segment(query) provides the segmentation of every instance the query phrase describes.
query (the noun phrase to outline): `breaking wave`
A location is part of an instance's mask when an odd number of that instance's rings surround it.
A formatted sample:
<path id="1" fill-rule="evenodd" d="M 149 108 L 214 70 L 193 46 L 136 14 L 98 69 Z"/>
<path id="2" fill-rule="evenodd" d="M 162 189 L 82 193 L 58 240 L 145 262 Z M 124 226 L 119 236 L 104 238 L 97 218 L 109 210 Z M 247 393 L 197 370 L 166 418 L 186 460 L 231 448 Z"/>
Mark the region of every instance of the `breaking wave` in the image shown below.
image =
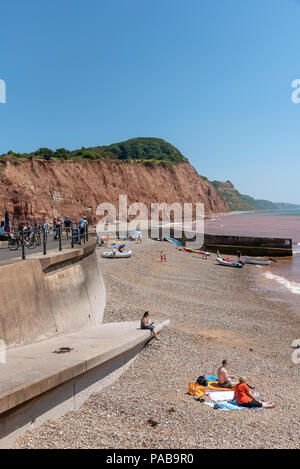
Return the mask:
<path id="1" fill-rule="evenodd" d="M 274 280 L 278 283 L 292 292 L 292 293 L 300 295 L 300 283 L 294 282 L 286 279 L 286 278 L 276 275 L 273 274 L 269 272 L 264 273 L 264 275 L 267 279 Z"/>

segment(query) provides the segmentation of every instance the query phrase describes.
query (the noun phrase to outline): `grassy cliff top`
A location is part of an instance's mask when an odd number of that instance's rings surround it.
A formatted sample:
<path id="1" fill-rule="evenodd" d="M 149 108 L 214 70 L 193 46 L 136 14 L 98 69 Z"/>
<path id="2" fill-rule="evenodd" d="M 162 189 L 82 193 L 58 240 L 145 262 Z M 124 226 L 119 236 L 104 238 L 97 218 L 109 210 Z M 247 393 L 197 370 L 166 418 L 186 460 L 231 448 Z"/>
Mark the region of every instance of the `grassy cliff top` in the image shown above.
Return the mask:
<path id="1" fill-rule="evenodd" d="M 64 148 L 60 148 L 53 150 L 46 148 L 41 148 L 31 153 L 16 153 L 10 150 L 7 154 L 0 155 L 2 160 L 10 158 L 15 160 L 41 158 L 47 160 L 55 159 L 62 160 L 76 160 L 80 159 L 95 160 L 119 160 L 128 163 L 139 163 L 152 165 L 159 164 L 170 166 L 184 161 L 188 161 L 174 146 L 162 139 L 146 137 L 139 137 L 122 142 L 112 144 L 108 146 L 100 146 L 87 148 L 83 147 L 80 149 L 71 151 Z"/>

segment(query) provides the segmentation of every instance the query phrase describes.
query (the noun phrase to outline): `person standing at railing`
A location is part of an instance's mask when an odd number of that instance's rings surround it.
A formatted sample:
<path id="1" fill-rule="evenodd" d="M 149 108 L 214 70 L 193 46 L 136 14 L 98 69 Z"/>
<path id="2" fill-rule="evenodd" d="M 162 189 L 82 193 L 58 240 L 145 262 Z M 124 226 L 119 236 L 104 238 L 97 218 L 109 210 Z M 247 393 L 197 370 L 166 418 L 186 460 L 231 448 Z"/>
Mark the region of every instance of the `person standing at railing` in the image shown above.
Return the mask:
<path id="1" fill-rule="evenodd" d="M 57 219 L 55 218 L 53 218 L 53 240 L 56 240 L 57 238 L 56 227 L 57 223 Z"/>
<path id="2" fill-rule="evenodd" d="M 56 224 L 56 229 L 55 227 L 56 235 L 55 239 L 59 239 L 59 231 L 61 228 L 61 218 L 58 218 Z"/>
<path id="3" fill-rule="evenodd" d="M 67 241 L 70 237 L 72 222 L 69 217 L 70 216 L 66 216 L 65 221 L 64 219 L 65 234 L 66 232 Z"/>
<path id="4" fill-rule="evenodd" d="M 24 223 L 23 231 L 24 235 L 24 239 L 28 242 L 32 239 L 31 238 L 32 231 L 29 223 L 25 224 Z"/>
<path id="5" fill-rule="evenodd" d="M 36 240 L 39 245 L 41 244 L 41 224 L 36 222 L 34 225 L 34 231 Z"/>
<path id="6" fill-rule="evenodd" d="M 85 217 L 80 219 L 77 225 L 80 231 L 80 235 L 81 239 L 83 239 L 85 235 L 87 226 L 87 218 Z"/>
<path id="7" fill-rule="evenodd" d="M 43 224 L 43 228 L 45 236 L 45 240 L 47 241 L 49 232 L 49 224 L 46 220 Z"/>

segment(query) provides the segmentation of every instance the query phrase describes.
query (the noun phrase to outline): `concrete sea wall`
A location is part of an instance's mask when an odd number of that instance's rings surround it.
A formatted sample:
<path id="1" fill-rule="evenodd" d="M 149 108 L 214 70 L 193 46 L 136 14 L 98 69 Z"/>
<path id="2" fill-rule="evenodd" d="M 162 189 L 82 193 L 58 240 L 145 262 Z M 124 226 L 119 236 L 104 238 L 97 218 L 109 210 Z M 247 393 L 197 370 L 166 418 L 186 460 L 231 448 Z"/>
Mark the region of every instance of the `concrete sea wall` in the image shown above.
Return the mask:
<path id="1" fill-rule="evenodd" d="M 95 241 L 91 240 L 89 244 L 80 249 L 54 254 L 43 257 L 31 258 L 27 260 L 0 266 L 0 339 L 4 341 L 7 347 L 18 346 L 36 342 L 57 335 L 101 324 L 106 300 L 104 283 L 101 272 L 98 266 L 95 250 Z"/>
<path id="2" fill-rule="evenodd" d="M 152 337 L 151 331 L 140 329 L 140 322 L 113 323 L 101 325 L 106 301 L 105 287 L 95 250 L 96 246 L 95 238 L 91 238 L 87 244 L 81 247 L 60 252 L 53 252 L 46 256 L 38 254 L 19 262 L 12 261 L 0 267 L 0 339 L 7 347 L 4 360 L 0 361 L 0 448 L 10 448 L 19 436 L 27 430 L 33 429 L 50 418 L 56 418 L 71 410 L 78 409 L 89 396 L 115 381 L 132 362 L 145 345 Z M 159 333 L 169 321 L 156 325 L 156 329 Z"/>

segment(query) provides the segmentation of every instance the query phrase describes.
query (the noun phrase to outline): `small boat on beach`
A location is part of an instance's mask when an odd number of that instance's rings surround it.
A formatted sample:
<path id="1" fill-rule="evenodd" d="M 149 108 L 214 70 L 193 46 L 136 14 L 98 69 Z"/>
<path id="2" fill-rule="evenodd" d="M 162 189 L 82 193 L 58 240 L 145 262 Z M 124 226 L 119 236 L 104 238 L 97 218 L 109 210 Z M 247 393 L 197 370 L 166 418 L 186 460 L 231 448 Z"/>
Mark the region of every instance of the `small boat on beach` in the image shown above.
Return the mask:
<path id="1" fill-rule="evenodd" d="M 269 265 L 271 264 L 271 260 L 261 259 L 252 257 L 244 256 L 243 257 L 244 261 L 246 264 L 263 265 Z"/>
<path id="2" fill-rule="evenodd" d="M 243 263 L 234 261 L 232 258 L 227 258 L 217 257 L 216 260 L 220 265 L 229 266 L 231 267 L 242 268 L 244 264 Z"/>
<path id="3" fill-rule="evenodd" d="M 166 236 L 165 240 L 173 244 L 180 246 L 182 246 L 182 242 L 179 241 L 173 238 L 167 237 Z"/>
<path id="4" fill-rule="evenodd" d="M 195 253 L 197 254 L 209 256 L 210 254 L 210 253 L 206 251 L 196 250 L 191 249 L 184 247 L 183 246 L 183 250 L 189 252 Z"/>
<path id="5" fill-rule="evenodd" d="M 130 250 L 122 252 L 116 252 L 115 257 L 118 258 L 127 258 L 131 257 L 132 253 L 132 251 Z M 107 252 L 103 252 L 101 256 L 104 258 L 113 258 L 113 252 L 111 251 Z"/>

